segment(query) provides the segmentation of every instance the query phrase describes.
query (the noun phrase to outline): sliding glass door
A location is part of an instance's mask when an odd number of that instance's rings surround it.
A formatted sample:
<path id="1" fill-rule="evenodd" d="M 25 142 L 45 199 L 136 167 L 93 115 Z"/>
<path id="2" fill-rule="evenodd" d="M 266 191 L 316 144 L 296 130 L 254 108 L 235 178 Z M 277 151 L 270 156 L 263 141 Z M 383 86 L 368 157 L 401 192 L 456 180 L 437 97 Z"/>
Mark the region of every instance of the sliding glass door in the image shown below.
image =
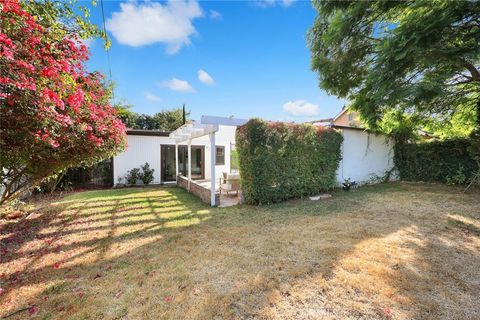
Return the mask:
<path id="1" fill-rule="evenodd" d="M 175 174 L 176 170 L 175 163 L 176 159 L 175 150 L 175 145 L 161 145 L 161 158 L 162 182 L 175 181 Z M 191 146 L 192 165 L 192 179 L 204 179 L 204 146 Z M 178 146 L 179 160 L 179 174 L 183 176 L 188 176 L 188 147 L 184 145 Z"/>

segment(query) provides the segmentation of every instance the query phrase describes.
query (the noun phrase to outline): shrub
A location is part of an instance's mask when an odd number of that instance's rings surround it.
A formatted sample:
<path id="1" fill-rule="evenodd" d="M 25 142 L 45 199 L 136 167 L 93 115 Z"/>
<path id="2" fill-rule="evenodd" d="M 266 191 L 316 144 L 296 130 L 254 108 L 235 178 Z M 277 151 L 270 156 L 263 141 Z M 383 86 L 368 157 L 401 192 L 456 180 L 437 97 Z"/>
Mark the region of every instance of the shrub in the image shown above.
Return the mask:
<path id="1" fill-rule="evenodd" d="M 140 169 L 138 168 L 134 168 L 130 170 L 126 173 L 125 179 L 128 185 L 135 185 L 140 176 Z"/>
<path id="2" fill-rule="evenodd" d="M 478 166 L 468 150 L 471 145 L 471 141 L 464 139 L 451 140 L 419 143 L 396 143 L 394 150 L 395 150 L 394 161 L 402 180 L 413 181 L 436 182 L 455 184 L 464 184 L 471 180 L 478 169 Z"/>
<path id="3" fill-rule="evenodd" d="M 446 177 L 446 184 L 449 185 L 461 185 L 466 183 L 466 178 L 463 167 L 461 165 L 460 167 L 454 175 Z"/>
<path id="4" fill-rule="evenodd" d="M 147 161 L 143 166 L 140 167 L 142 171 L 142 172 L 139 177 L 145 186 L 146 185 L 150 184 L 153 180 L 154 178 L 153 173 L 154 175 L 154 169 L 151 169 Z"/>
<path id="5" fill-rule="evenodd" d="M 246 124 L 237 129 L 236 139 L 243 194 L 247 203 L 254 204 L 267 204 L 281 201 L 292 198 L 315 194 L 334 187 L 336 182 L 336 172 L 341 156 L 341 144 L 343 139 L 341 134 L 331 129 L 317 127 L 310 125 L 300 125 L 281 123 L 272 123 L 253 118 Z"/>
<path id="6" fill-rule="evenodd" d="M 52 2 L 18 1 L 1 1 L 0 8 L 0 120 L 0 179 L 1 187 L 0 204 L 18 197 L 47 178 L 74 167 L 89 165 L 110 157 L 126 147 L 125 125 L 116 116 L 115 110 L 109 103 L 111 92 L 109 85 L 105 83 L 103 75 L 97 72 L 88 72 L 86 68 L 89 52 L 78 36 L 96 36 L 94 26 L 71 12 L 70 19 L 64 19 L 63 13 L 70 12 L 68 4 L 57 5 Z"/>

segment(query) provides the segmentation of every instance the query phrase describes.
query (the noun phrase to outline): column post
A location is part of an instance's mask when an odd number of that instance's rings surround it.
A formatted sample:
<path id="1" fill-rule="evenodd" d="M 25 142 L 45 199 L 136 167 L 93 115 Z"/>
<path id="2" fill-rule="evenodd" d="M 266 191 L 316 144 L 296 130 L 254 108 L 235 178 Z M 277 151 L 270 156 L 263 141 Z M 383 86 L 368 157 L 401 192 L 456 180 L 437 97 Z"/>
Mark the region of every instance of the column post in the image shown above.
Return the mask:
<path id="1" fill-rule="evenodd" d="M 211 169 L 210 167 L 211 175 L 211 179 L 210 177 L 211 183 L 211 205 L 212 207 L 216 205 L 215 197 L 216 193 L 216 190 L 215 186 L 216 182 L 215 172 L 216 160 L 216 151 L 215 136 L 215 132 L 211 132 L 210 134 L 209 132 L 210 143 L 211 151 L 210 149 L 211 157 L 210 161 L 211 163 Z"/>
<path id="2" fill-rule="evenodd" d="M 191 189 L 191 165 L 192 161 L 191 152 L 191 139 L 189 139 L 188 142 L 188 191 L 192 190 Z"/>
<path id="3" fill-rule="evenodd" d="M 179 160 L 178 147 L 178 143 L 175 143 L 175 157 L 176 171 L 175 178 L 177 182 L 177 178 L 179 174 Z"/>

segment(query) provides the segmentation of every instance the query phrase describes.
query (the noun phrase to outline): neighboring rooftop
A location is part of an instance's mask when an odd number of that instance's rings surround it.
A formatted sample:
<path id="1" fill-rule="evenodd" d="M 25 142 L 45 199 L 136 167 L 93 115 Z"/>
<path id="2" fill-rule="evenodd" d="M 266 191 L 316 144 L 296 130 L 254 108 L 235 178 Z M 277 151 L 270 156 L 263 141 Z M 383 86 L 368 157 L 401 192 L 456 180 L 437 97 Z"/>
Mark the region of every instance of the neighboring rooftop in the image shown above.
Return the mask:
<path id="1" fill-rule="evenodd" d="M 161 136 L 168 137 L 170 133 L 170 132 L 163 131 L 159 130 L 154 130 L 134 129 L 127 129 L 126 131 L 127 135 L 149 136 Z"/>

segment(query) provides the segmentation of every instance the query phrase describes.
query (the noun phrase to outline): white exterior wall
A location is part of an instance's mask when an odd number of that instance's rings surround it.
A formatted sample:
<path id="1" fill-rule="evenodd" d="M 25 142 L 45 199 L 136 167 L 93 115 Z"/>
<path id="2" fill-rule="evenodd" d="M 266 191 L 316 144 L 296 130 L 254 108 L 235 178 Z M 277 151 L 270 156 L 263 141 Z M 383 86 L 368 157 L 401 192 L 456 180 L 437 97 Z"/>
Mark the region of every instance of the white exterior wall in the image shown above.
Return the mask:
<path id="1" fill-rule="evenodd" d="M 154 170 L 154 179 L 153 184 L 157 184 L 161 183 L 161 145 L 175 145 L 175 141 L 169 137 L 153 136 L 127 135 L 128 146 L 126 150 L 114 157 L 114 184 L 118 184 L 118 176 L 123 178 L 131 168 L 137 168 L 148 162 Z M 219 131 L 215 133 L 216 146 L 225 146 L 225 165 L 217 165 L 215 173 L 217 179 L 221 177 L 222 172 L 230 173 L 230 153 L 231 143 L 235 141 L 235 127 L 225 126 L 220 126 Z M 192 139 L 192 145 L 205 146 L 204 154 L 205 164 L 204 162 L 205 179 L 210 179 L 210 143 L 208 135 L 196 139 Z M 179 145 L 187 145 L 187 142 L 184 142 Z"/>
<path id="2" fill-rule="evenodd" d="M 236 127 L 230 126 L 219 126 L 219 131 L 215 133 L 215 145 L 225 147 L 225 165 L 215 165 L 215 175 L 217 182 L 223 172 L 230 173 L 230 154 L 231 144 L 235 142 L 235 137 Z M 209 136 L 207 135 L 192 140 L 192 145 L 205 145 L 205 163 L 204 167 L 205 171 L 205 179 L 209 180 L 211 171 L 210 164 L 211 164 L 210 145 Z"/>
<path id="3" fill-rule="evenodd" d="M 161 175 L 160 168 L 161 168 L 160 157 L 161 144 L 172 144 L 171 138 L 158 136 L 149 136 L 127 135 L 127 141 L 128 145 L 126 150 L 114 157 L 114 184 L 118 183 L 118 177 L 123 177 L 123 183 L 126 183 L 124 178 L 128 171 L 134 168 L 138 168 L 146 162 L 150 163 L 150 168 L 154 169 L 154 179 L 152 183 L 157 184 L 161 182 L 160 180 Z"/>
<path id="4" fill-rule="evenodd" d="M 337 181 L 339 185 L 346 179 L 360 183 L 368 182 L 372 174 L 380 176 L 384 176 L 386 172 L 393 167 L 393 149 L 394 143 L 393 139 L 383 135 L 377 135 L 356 129 L 341 129 L 344 140 L 342 146 L 342 158 L 337 171 Z"/>

